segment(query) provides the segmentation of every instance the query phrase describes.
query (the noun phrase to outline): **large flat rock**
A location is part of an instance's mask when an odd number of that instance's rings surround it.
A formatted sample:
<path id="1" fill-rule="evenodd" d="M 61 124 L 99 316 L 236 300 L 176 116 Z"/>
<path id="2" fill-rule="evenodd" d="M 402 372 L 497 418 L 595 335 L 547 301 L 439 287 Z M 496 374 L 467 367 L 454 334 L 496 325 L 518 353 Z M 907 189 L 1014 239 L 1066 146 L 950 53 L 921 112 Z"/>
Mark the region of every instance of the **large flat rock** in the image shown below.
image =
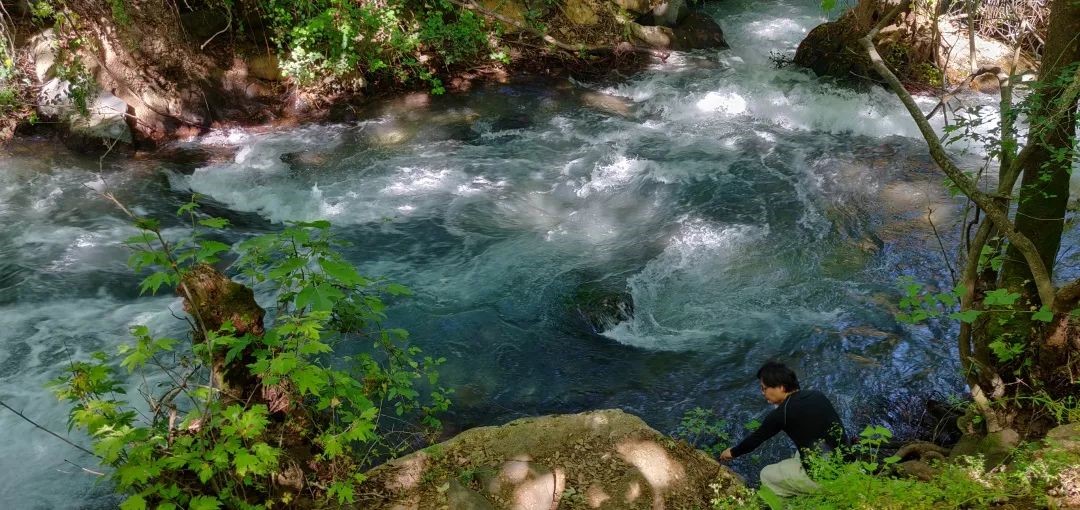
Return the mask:
<path id="1" fill-rule="evenodd" d="M 725 488 L 738 484 L 736 475 L 704 453 L 658 432 L 637 417 L 617 410 L 603 410 L 570 415 L 557 415 L 522 419 L 500 426 L 474 428 L 444 442 L 373 469 L 358 494 L 357 509 L 399 509 L 476 508 L 483 506 L 477 498 L 480 494 L 493 508 L 523 510 L 552 510 L 559 508 L 650 509 L 708 508 L 713 491 L 709 485 L 720 480 Z"/>

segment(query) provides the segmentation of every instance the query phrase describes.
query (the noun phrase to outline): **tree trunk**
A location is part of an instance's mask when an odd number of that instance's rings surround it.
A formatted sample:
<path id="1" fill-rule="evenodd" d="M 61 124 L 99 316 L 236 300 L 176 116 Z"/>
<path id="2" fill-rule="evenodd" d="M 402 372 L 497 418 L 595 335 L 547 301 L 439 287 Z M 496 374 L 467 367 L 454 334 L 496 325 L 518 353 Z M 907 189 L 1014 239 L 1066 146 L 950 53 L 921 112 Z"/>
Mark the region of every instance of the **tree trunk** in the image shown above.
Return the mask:
<path id="1" fill-rule="evenodd" d="M 1069 196 L 1069 184 L 1072 161 L 1072 139 L 1075 134 L 1075 103 L 1071 110 L 1046 131 L 1041 140 L 1028 140 L 1037 145 L 1024 168 L 1015 221 L 1017 229 L 1031 239 L 1036 246 L 1045 265 L 1051 272 L 1059 250 Z M 1039 76 L 1040 82 L 1056 84 L 1042 89 L 1043 101 L 1031 114 L 1033 120 L 1047 117 L 1055 106 L 1056 101 L 1071 80 L 1061 80 L 1063 73 L 1080 58 L 1080 3 L 1073 0 L 1055 0 L 1051 6 L 1050 26 Z M 1001 285 L 1014 291 L 1025 290 L 1026 296 L 1037 296 L 1030 283 L 1032 279 L 1030 268 L 1015 247 L 1009 245 L 1001 275 Z M 1066 150 L 1066 157 L 1054 157 L 1054 151 Z M 1052 303 L 1039 303 L 1035 297 L 1032 303 L 1049 305 Z"/>
<path id="2" fill-rule="evenodd" d="M 1031 125 L 1028 144 L 1034 146 L 1024 165 L 1014 222 L 1017 230 L 1032 241 L 1052 278 L 1055 259 L 1059 251 L 1070 192 L 1069 182 L 1073 156 L 1076 119 L 1076 101 L 1052 125 L 1046 125 L 1054 110 L 1061 107 L 1059 98 L 1074 79 L 1074 66 L 1080 59 L 1080 3 L 1073 0 L 1054 0 L 1051 6 L 1051 19 L 1039 79 L 1045 86 L 1038 91 L 1042 101 L 1029 113 Z M 1019 312 L 1003 324 L 993 318 L 987 318 L 975 334 L 975 345 L 988 345 L 999 338 L 1009 342 L 1025 342 L 1029 345 L 1024 355 L 1031 363 L 1029 371 L 1018 377 L 1026 381 L 1028 391 L 1042 391 L 1053 398 L 1061 398 L 1074 392 L 1077 349 L 1075 343 L 1068 338 L 1076 334 L 1067 315 L 1060 312 L 1051 324 L 1033 321 L 1029 311 L 1055 304 L 1043 302 L 1034 286 L 1031 268 L 1015 245 L 1009 244 L 997 285 L 1023 295 L 1016 308 Z M 1018 367 L 997 363 L 996 372 L 1009 380 Z"/>

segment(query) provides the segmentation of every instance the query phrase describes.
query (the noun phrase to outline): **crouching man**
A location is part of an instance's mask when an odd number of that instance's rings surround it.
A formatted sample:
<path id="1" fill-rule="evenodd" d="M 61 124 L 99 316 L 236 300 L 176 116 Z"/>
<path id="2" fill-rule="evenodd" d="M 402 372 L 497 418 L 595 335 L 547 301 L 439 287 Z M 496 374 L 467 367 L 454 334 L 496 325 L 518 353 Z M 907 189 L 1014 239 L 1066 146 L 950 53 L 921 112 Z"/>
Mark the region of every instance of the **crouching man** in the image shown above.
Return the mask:
<path id="1" fill-rule="evenodd" d="M 757 375 L 764 398 L 777 407 L 767 415 L 758 429 L 735 446 L 721 453 L 720 460 L 725 461 L 750 453 L 762 443 L 783 430 L 794 443 L 797 449 L 793 457 L 765 467 L 760 471 L 761 484 L 780 497 L 789 497 L 813 492 L 819 487 L 807 474 L 800 452 L 817 450 L 828 452 L 846 443 L 847 439 L 838 413 L 825 395 L 818 391 L 800 390 L 796 374 L 783 364 L 770 361 L 760 368 Z"/>

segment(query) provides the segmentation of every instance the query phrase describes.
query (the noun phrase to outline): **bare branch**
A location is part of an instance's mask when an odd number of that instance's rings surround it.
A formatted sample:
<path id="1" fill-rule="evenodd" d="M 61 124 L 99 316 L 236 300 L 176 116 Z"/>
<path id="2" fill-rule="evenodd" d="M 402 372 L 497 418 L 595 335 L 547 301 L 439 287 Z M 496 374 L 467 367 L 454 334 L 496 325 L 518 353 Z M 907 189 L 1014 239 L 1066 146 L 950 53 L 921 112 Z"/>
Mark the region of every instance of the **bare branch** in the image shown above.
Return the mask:
<path id="1" fill-rule="evenodd" d="M 37 428 L 53 436 L 83 452 L 100 459 L 101 457 L 89 450 L 54 432 L 48 429 L 29 418 L 22 413 L 16 410 L 0 399 L 0 406 L 4 407 L 25 421 Z"/>
<path id="2" fill-rule="evenodd" d="M 208 38 L 200 47 L 200 50 L 205 50 L 205 47 L 219 35 L 231 29 L 233 18 L 231 7 L 227 9 L 228 17 L 228 22 L 226 26 L 222 29 Z"/>

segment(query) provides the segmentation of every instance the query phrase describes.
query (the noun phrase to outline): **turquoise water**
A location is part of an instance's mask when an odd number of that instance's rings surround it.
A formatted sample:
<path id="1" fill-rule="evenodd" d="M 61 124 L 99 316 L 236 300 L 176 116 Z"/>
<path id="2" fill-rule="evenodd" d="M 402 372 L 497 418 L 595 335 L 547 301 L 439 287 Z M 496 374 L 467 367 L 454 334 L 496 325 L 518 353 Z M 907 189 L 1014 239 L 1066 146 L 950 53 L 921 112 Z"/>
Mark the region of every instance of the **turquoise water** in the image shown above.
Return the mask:
<path id="1" fill-rule="evenodd" d="M 0 343 L 0 397 L 56 431 L 65 431 L 65 411 L 41 386 L 69 361 L 124 342 L 131 324 L 147 324 L 160 333 L 183 334 L 179 302 L 170 296 L 139 297 L 120 242 L 135 231 L 95 190 L 106 187 L 139 213 L 166 218 L 194 192 L 203 195 L 207 213 L 228 217 L 236 227 L 223 238 L 231 243 L 295 220 L 327 218 L 352 245 L 346 254 L 365 274 L 382 275 L 412 287 L 416 296 L 391 303 L 389 323 L 407 328 L 427 352 L 448 358 L 443 377 L 457 390 L 449 431 L 536 414 L 616 407 L 641 415 L 655 427 L 670 432 L 686 409 L 703 405 L 740 424 L 766 410 L 752 375 L 760 363 L 775 356 L 795 366 L 808 386 L 827 390 L 851 422 L 866 423 L 873 409 L 924 390 L 957 391 L 955 352 L 947 330 L 901 325 L 893 318 L 896 276 L 904 274 L 949 286 L 948 272 L 927 220 L 927 205 L 947 244 L 959 218 L 957 204 L 940 193 L 940 179 L 900 104 L 884 91 L 854 92 L 799 72 L 772 68 L 769 51 L 791 51 L 806 32 L 824 19 L 814 2 L 725 2 L 709 7 L 725 29 L 732 51 L 680 53 L 620 82 L 522 81 L 449 97 L 410 96 L 375 106 L 358 122 L 267 132 L 225 131 L 180 144 L 149 158 L 110 160 L 99 177 L 96 159 L 84 159 L 51 146 L 25 144 L 0 155 Z M 107 491 L 72 463 L 93 467 L 93 461 L 2 411 L 0 497 L 6 508 L 68 508 L 108 506 Z M 583 320 L 572 300 L 584 289 L 632 297 L 633 317 L 611 316 L 598 328 Z M 779 456 L 786 446 L 777 440 L 765 455 Z M 175 223 L 166 231 L 181 236 L 184 226 Z"/>

